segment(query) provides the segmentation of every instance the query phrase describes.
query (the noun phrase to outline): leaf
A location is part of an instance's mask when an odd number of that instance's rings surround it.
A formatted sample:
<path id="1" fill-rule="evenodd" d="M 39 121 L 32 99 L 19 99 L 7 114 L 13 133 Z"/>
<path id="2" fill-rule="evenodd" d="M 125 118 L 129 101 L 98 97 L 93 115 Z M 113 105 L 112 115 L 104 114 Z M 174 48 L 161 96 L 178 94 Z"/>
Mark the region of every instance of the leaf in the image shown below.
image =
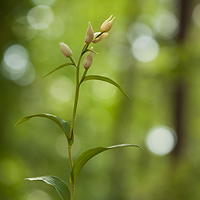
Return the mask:
<path id="1" fill-rule="evenodd" d="M 96 75 L 88 75 L 87 77 L 86 75 L 80 84 L 84 81 L 91 80 L 98 80 L 106 82 L 111 84 L 117 87 L 127 98 L 131 99 L 126 93 L 116 82 L 111 79 L 107 77 Z"/>
<path id="2" fill-rule="evenodd" d="M 104 151 L 113 149 L 117 148 L 128 147 L 136 147 L 141 148 L 137 145 L 129 144 L 120 144 L 122 145 L 118 145 L 107 147 L 98 147 L 90 149 L 82 153 L 76 160 L 72 169 L 70 179 L 72 183 L 75 183 L 77 177 L 79 173 L 85 164 L 93 157 Z"/>
<path id="3" fill-rule="evenodd" d="M 88 49 L 84 52 L 88 52 L 89 51 L 97 55 L 99 54 L 93 50 L 89 49 Z"/>
<path id="4" fill-rule="evenodd" d="M 58 70 L 66 66 L 73 65 L 75 64 L 71 63 L 65 63 L 67 64 L 63 64 L 56 68 L 51 71 L 44 76 L 45 77 Z"/>
<path id="5" fill-rule="evenodd" d="M 54 176 L 41 176 L 43 177 L 27 178 L 24 180 L 37 181 L 42 181 L 49 185 L 53 186 L 58 193 L 62 199 L 63 200 L 70 200 L 70 192 L 66 183 L 59 178 Z"/>
<path id="6" fill-rule="evenodd" d="M 64 132 L 69 142 L 70 140 L 70 131 L 71 127 L 69 123 L 66 121 L 54 115 L 43 113 L 41 114 L 30 115 L 25 117 L 24 117 L 17 122 L 16 125 L 17 125 L 26 121 L 34 117 L 43 117 L 49 119 L 50 119 L 59 125 Z"/>

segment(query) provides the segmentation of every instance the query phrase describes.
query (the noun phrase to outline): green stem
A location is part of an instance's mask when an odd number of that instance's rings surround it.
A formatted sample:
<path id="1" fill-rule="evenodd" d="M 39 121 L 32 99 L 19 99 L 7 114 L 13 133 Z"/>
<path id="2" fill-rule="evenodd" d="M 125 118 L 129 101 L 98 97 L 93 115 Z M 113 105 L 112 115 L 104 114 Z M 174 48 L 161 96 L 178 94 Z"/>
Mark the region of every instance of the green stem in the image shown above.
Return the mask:
<path id="1" fill-rule="evenodd" d="M 69 58 L 74 66 L 76 67 L 76 64 L 73 58 L 70 56 Z"/>
<path id="2" fill-rule="evenodd" d="M 69 144 L 68 149 L 68 150 L 69 157 L 70 167 L 72 171 L 73 163 L 71 152 L 71 146 Z"/>
<path id="3" fill-rule="evenodd" d="M 70 140 L 74 139 L 73 138 L 74 129 L 76 114 L 78 102 L 79 93 L 79 89 L 80 87 L 77 83 L 76 88 L 75 97 L 74 106 L 72 119 L 71 130 Z"/>
<path id="4" fill-rule="evenodd" d="M 74 196 L 75 185 L 73 183 L 71 186 L 71 195 L 70 200 L 73 200 Z"/>
<path id="5" fill-rule="evenodd" d="M 78 63 L 76 67 L 76 88 L 75 95 L 74 106 L 72 120 L 71 128 L 70 139 L 71 140 L 73 139 L 74 129 L 76 114 L 78 102 L 79 92 L 80 87 L 79 82 L 79 71 L 81 59 L 84 54 L 86 51 L 89 45 L 87 44 L 85 44 L 82 50 L 81 54 L 79 58 Z M 72 62 L 74 62 L 73 60 Z"/>
<path id="6" fill-rule="evenodd" d="M 81 60 L 82 57 L 87 50 L 87 49 L 89 45 L 87 44 L 85 44 L 81 52 L 78 62 L 77 66 L 71 56 L 70 58 L 72 62 L 76 67 L 76 87 L 75 94 L 74 105 L 72 119 L 71 127 L 70 140 L 73 140 L 74 132 L 74 128 L 76 116 L 78 102 L 80 86 L 79 77 L 79 71 Z M 71 145 L 68 146 L 69 159 L 71 171 L 72 171 L 73 166 L 73 162 L 71 152 Z M 73 183 L 71 183 L 71 195 L 70 200 L 73 200 L 74 196 L 75 184 Z M 85 70 L 81 79 L 81 81 L 83 80 L 87 72 L 87 70 Z"/>
<path id="7" fill-rule="evenodd" d="M 80 86 L 84 79 L 87 73 L 88 69 L 85 69 L 85 70 L 81 79 L 79 85 Z"/>

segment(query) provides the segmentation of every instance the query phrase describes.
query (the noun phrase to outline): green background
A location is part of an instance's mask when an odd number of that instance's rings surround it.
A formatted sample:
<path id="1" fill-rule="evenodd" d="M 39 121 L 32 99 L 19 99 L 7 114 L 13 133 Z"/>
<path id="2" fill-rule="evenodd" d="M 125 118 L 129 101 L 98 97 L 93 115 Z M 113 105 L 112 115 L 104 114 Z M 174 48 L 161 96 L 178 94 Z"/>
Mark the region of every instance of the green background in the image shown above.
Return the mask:
<path id="1" fill-rule="evenodd" d="M 75 199 L 100 200 L 148 200 L 195 200 L 200 198 L 200 160 L 199 156 L 200 124 L 199 88 L 200 82 L 200 55 L 200 9 L 197 1 L 153 0 L 103 0 L 99 1 L 85 0 L 45 0 L 39 1 L 1 0 L 0 7 L 0 134 L 0 200 L 59 200 L 60 198 L 53 189 L 43 183 L 23 181 L 27 177 L 33 177 L 47 175 L 55 175 L 68 182 L 69 168 L 67 153 L 67 142 L 62 131 L 57 125 L 46 119 L 36 118 L 15 127 L 15 123 L 24 116 L 39 113 L 51 113 L 71 122 L 74 96 L 75 68 L 71 67 L 64 68 L 45 78 L 43 76 L 56 67 L 66 62 L 66 58 L 60 53 L 59 42 L 64 42 L 69 45 L 73 52 L 73 57 L 76 61 L 84 44 L 85 35 L 89 20 L 95 32 L 99 31 L 102 22 L 112 14 L 116 17 L 108 36 L 99 43 L 93 45 L 94 49 L 99 54 L 94 56 L 93 64 L 88 74 L 104 75 L 111 78 L 120 84 L 133 100 L 128 99 L 119 91 L 115 87 L 105 83 L 94 81 L 85 82 L 81 87 L 77 118 L 75 128 L 75 142 L 72 150 L 74 158 L 87 149 L 99 146 L 107 146 L 124 143 L 133 143 L 141 146 L 143 150 L 127 148 L 106 152 L 92 159 L 83 169 L 78 178 L 75 193 Z M 168 127 L 176 131 L 178 139 L 177 145 L 169 154 L 161 156 L 151 153 L 146 146 L 146 138 L 148 131 L 157 126 Z M 134 42 L 139 36 L 149 36 L 150 34 L 158 51 L 154 59 L 145 62 L 137 57 L 132 50 Z M 22 47 L 27 62 L 25 71 L 6 67 L 6 52 L 13 45 L 21 45 L 16 47 Z M 32 15 L 36 16 L 38 21 L 44 22 L 39 30 L 36 26 Z M 14 65 L 20 60 L 14 57 L 8 60 Z M 44 12 L 38 13 L 34 9 L 41 5 Z M 147 58 L 156 49 L 151 49 L 143 58 Z M 161 16 L 168 16 L 163 22 Z"/>

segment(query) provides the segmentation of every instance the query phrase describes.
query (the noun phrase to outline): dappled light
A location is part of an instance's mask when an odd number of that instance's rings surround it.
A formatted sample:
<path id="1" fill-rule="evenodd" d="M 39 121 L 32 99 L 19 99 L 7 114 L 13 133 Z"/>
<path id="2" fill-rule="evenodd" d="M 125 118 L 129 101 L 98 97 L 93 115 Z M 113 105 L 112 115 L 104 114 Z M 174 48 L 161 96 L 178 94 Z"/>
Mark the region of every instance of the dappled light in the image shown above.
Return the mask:
<path id="1" fill-rule="evenodd" d="M 153 32 L 151 28 L 147 25 L 141 22 L 136 22 L 134 23 L 128 28 L 127 37 L 130 43 L 132 44 L 135 40 L 137 38 L 142 36 L 153 37 Z"/>
<path id="2" fill-rule="evenodd" d="M 24 1 L 16 0 L 12 2 L 2 1 L 0 8 L 0 25 L 1 29 L 0 52 L 0 85 L 1 89 L 0 102 L 0 200 L 57 200 L 61 199 L 53 188 L 58 176 L 65 181 L 70 193 L 77 178 L 74 196 L 69 198 L 62 198 L 68 200 L 125 200 L 198 200 L 200 196 L 199 190 L 200 180 L 199 166 L 200 136 L 200 92 L 199 88 L 200 82 L 200 5 L 199 1 L 181 0 L 150 0 L 128 1 L 104 0 L 100 1 L 70 0 L 36 0 Z M 28 177 L 36 177 L 46 176 L 52 183 L 50 187 L 44 183 L 24 180 Z M 113 147 L 117 149 L 100 154 L 100 153 Z M 128 148 L 132 145 L 139 148 Z M 83 166 L 85 160 L 89 162 Z"/>
<path id="3" fill-rule="evenodd" d="M 148 36 L 141 36 L 137 38 L 136 38 L 132 45 L 132 51 L 133 55 L 138 61 L 145 62 L 149 62 L 154 60 L 158 54 L 159 50 L 159 46 L 155 39 L 152 38 Z"/>
<path id="4" fill-rule="evenodd" d="M 167 154 L 171 152 L 175 146 L 176 144 L 176 139 L 177 139 L 173 129 L 168 128 L 170 127 L 161 126 L 160 127 L 156 127 L 151 129 L 147 134 L 146 139 L 146 144 L 149 150 L 153 153 L 157 155 L 158 155 L 162 156 Z"/>
<path id="5" fill-rule="evenodd" d="M 35 29 L 42 30 L 48 28 L 51 23 L 52 23 L 54 18 L 54 14 L 51 8 L 47 6 L 41 5 L 33 8 L 29 11 L 27 15 L 27 19 L 31 27 Z"/>
<path id="6" fill-rule="evenodd" d="M 49 93 L 54 100 L 55 101 L 58 103 L 64 103 L 68 102 L 72 99 L 73 91 L 73 82 L 71 80 L 64 76 L 59 76 L 50 84 L 49 89 Z M 67 86 L 67 91 L 66 89 Z"/>
<path id="7" fill-rule="evenodd" d="M 28 85 L 32 83 L 35 77 L 35 70 L 33 66 L 30 62 L 28 53 L 26 49 L 22 46 L 17 44 L 15 44 L 6 49 L 5 54 L 4 52 L 4 57 L 1 71 L 3 76 L 11 80 L 20 85 Z"/>
<path id="8" fill-rule="evenodd" d="M 6 51 L 4 55 L 4 61 L 5 63 L 11 71 L 15 71 L 24 72 L 26 69 L 28 62 L 28 54 L 27 50 L 23 47 L 19 45 L 14 45 L 10 47 L 9 47 Z"/>
<path id="9" fill-rule="evenodd" d="M 18 18 L 13 22 L 12 28 L 13 32 L 18 38 L 22 39 L 29 40 L 33 39 L 36 35 L 37 34 L 37 30 L 31 27 L 28 22 L 26 16 L 22 16 Z"/>
<path id="10" fill-rule="evenodd" d="M 42 5 L 51 6 L 57 1 L 55 0 L 30 0 L 36 5 Z"/>
<path id="11" fill-rule="evenodd" d="M 40 34 L 45 40 L 49 40 L 50 41 L 55 40 L 61 37 L 64 33 L 65 26 L 63 20 L 59 17 L 54 17 L 54 19 L 50 26 L 49 26 L 46 28 L 42 30 L 40 30 Z"/>
<path id="12" fill-rule="evenodd" d="M 192 16 L 195 23 L 199 26 L 200 26 L 200 4 L 196 5 L 193 11 Z"/>
<path id="13" fill-rule="evenodd" d="M 153 23 L 154 28 L 158 35 L 164 38 L 165 38 L 169 39 L 174 37 L 178 32 L 178 26 L 179 28 L 178 20 L 175 15 L 169 12 L 160 10 L 155 16 Z"/>

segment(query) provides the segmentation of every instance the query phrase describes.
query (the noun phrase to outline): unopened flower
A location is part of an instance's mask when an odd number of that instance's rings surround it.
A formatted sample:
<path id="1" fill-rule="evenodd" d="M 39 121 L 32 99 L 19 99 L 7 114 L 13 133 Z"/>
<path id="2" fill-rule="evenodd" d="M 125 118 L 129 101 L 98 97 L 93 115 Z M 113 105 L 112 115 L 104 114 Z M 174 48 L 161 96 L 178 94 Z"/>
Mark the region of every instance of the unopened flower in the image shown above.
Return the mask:
<path id="1" fill-rule="evenodd" d="M 108 36 L 108 33 L 107 32 L 105 32 L 101 34 L 101 32 L 96 32 L 96 33 L 94 33 L 94 40 L 91 42 L 96 43 L 102 40 L 102 39 L 105 38 L 106 36 Z M 100 33 L 101 35 L 99 37 L 97 37 Z M 96 37 L 97 37 L 97 38 Z"/>
<path id="2" fill-rule="evenodd" d="M 86 31 L 85 43 L 90 44 L 94 38 L 94 32 L 90 23 L 89 21 L 87 32 Z"/>
<path id="3" fill-rule="evenodd" d="M 65 57 L 70 57 L 72 54 L 72 52 L 68 45 L 64 44 L 66 43 L 60 42 L 59 45 L 60 45 L 60 49 L 62 53 Z"/>
<path id="4" fill-rule="evenodd" d="M 113 22 L 115 18 L 115 16 L 114 18 L 112 14 L 108 19 L 105 20 L 101 26 L 100 30 L 102 31 L 100 32 L 108 32 L 111 28 L 113 24 Z M 112 17 L 112 21 L 111 19 Z"/>
<path id="5" fill-rule="evenodd" d="M 89 50 L 91 50 L 86 57 L 83 63 L 83 65 L 85 69 L 89 69 L 92 64 L 93 60 L 93 51 L 92 53 L 93 47 L 91 47 L 91 49 Z"/>

